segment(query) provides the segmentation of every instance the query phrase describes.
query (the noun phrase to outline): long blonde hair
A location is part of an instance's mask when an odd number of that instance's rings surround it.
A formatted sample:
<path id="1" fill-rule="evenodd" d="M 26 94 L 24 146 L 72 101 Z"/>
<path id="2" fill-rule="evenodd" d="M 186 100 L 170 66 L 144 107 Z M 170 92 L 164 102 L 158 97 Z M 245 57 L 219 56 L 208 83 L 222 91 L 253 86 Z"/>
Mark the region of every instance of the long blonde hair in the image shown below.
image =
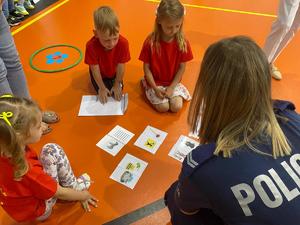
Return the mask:
<path id="1" fill-rule="evenodd" d="M 7 118 L 8 122 L 3 119 L 0 119 L 0 156 L 3 157 L 9 158 L 14 167 L 14 175 L 15 179 L 20 179 L 28 170 L 28 166 L 27 162 L 25 158 L 25 150 L 22 146 L 22 142 L 20 139 L 20 134 L 22 137 L 26 137 L 30 135 L 30 128 L 38 123 L 38 118 L 37 116 L 40 110 L 37 104 L 30 100 L 22 98 L 8 97 L 0 97 L 0 113 L 2 117 L 5 113 L 12 113 L 11 117 Z"/>
<path id="2" fill-rule="evenodd" d="M 163 32 L 161 26 L 158 22 L 164 19 L 173 19 L 175 20 L 180 19 L 184 17 L 185 11 L 184 6 L 177 0 L 161 0 L 156 12 L 156 17 L 153 32 L 149 35 L 148 40 L 149 38 L 152 47 L 154 47 L 157 52 L 160 52 L 160 43 L 162 32 Z M 185 52 L 187 52 L 187 47 L 186 42 L 182 29 L 183 25 L 182 24 L 179 30 L 176 34 L 176 38 L 180 51 Z"/>
<path id="3" fill-rule="evenodd" d="M 253 145 L 252 141 L 256 140 L 263 136 L 271 139 L 273 150 L 273 158 L 291 154 L 291 149 L 286 138 L 277 121 L 272 107 L 271 92 L 271 79 L 269 63 L 264 53 L 256 43 L 247 37 L 241 36 L 224 39 L 213 44 L 206 50 L 201 66 L 200 73 L 195 88 L 188 116 L 188 122 L 193 132 L 196 132 L 201 139 L 201 143 L 216 142 L 216 147 L 215 154 L 222 153 L 224 157 L 230 157 L 233 150 L 246 145 L 252 150 L 261 154 L 265 154 Z"/>

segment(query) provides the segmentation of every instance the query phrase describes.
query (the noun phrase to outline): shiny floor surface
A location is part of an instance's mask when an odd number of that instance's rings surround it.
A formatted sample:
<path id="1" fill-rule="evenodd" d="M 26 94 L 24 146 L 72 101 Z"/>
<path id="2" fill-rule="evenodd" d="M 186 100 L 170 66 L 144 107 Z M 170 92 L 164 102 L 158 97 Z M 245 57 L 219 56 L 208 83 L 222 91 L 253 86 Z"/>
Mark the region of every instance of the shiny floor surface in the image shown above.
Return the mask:
<path id="1" fill-rule="evenodd" d="M 13 30 L 14 37 L 27 77 L 32 97 L 38 101 L 44 109 L 53 109 L 61 115 L 61 121 L 57 124 L 52 125 L 53 132 L 43 137 L 40 143 L 35 145 L 38 152 L 45 143 L 52 142 L 60 144 L 65 150 L 70 160 L 76 175 L 88 172 L 94 182 L 89 190 L 100 200 L 98 208 L 89 213 L 84 213 L 79 203 L 58 203 L 55 207 L 53 213 L 43 225 L 86 225 L 103 224 L 122 216 L 162 198 L 166 189 L 178 176 L 181 166 L 179 162 L 168 156 L 169 151 L 181 134 L 188 135 L 186 120 L 189 104 L 186 102 L 181 112 L 174 114 L 170 113 L 162 114 L 156 113 L 146 101 L 141 89 L 139 81 L 143 74 L 142 65 L 138 58 L 144 38 L 152 31 L 157 2 L 141 0 L 112 0 L 108 1 L 100 0 L 68 0 L 59 1 L 25 21 L 21 27 Z M 87 65 L 83 62 L 71 69 L 57 73 L 42 73 L 29 68 L 29 57 L 38 49 L 55 44 L 69 44 L 77 47 L 84 52 L 86 42 L 91 38 L 93 29 L 92 14 L 94 9 L 101 5 L 110 5 L 118 15 L 121 27 L 121 34 L 128 39 L 130 44 L 131 60 L 126 66 L 124 91 L 129 94 L 129 103 L 127 113 L 123 116 L 95 117 L 77 117 L 82 95 L 94 94 L 89 78 Z M 222 38 L 235 35 L 246 35 L 252 37 L 262 47 L 275 17 L 277 8 L 277 1 L 243 0 L 182 0 L 186 5 L 187 14 L 184 23 L 184 30 L 187 38 L 191 44 L 194 56 L 193 60 L 187 64 L 186 71 L 183 77 L 183 82 L 192 93 L 202 57 L 205 50 L 210 44 Z M 297 35 L 279 57 L 276 64 L 283 73 L 282 81 L 272 81 L 272 93 L 274 98 L 291 100 L 300 108 L 300 65 L 299 61 L 300 43 L 300 36 Z M 115 168 L 127 152 L 147 162 L 148 166 L 133 191 L 109 178 Z M 135 134 L 129 143 L 114 157 L 97 147 L 96 143 L 116 125 L 122 126 Z M 132 145 L 148 124 L 167 132 L 167 137 L 155 155 L 144 151 Z M 166 209 L 162 209 L 133 223 L 137 225 L 164 225 L 169 223 L 169 216 Z M 0 225 L 11 225 L 16 224 L 1 208 L 0 213 Z M 78 59 L 78 54 L 74 51 L 67 50 L 71 58 Z"/>

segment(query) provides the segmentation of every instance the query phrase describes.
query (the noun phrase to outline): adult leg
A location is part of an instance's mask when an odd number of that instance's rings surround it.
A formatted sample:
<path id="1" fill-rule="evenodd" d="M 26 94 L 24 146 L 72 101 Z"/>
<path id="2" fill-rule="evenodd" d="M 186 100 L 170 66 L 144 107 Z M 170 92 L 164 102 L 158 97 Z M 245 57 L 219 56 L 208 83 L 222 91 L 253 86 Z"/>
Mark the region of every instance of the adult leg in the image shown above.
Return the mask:
<path id="1" fill-rule="evenodd" d="M 4 0 L 1 7 L 1 5 L 0 4 L 0 9 L 2 7 L 2 10 L 5 17 L 8 18 L 9 14 L 9 11 L 8 0 Z"/>
<path id="2" fill-rule="evenodd" d="M 291 27 L 293 23 L 295 17 L 298 10 L 300 0 L 280 0 L 280 2 L 278 12 L 278 17 L 272 26 L 271 31 L 266 40 L 264 48 L 264 51 L 270 63 L 273 63 L 278 56 L 280 52 L 281 51 L 278 51 L 280 45 L 286 34 L 287 34 Z"/>
<path id="3" fill-rule="evenodd" d="M 0 11 L 0 56 L 5 66 L 7 72 L 5 78 L 4 75 L 3 69 L 4 68 L 0 67 L 2 73 L 0 82 L 4 85 L 6 85 L 5 90 L 9 90 L 10 88 L 10 93 L 18 97 L 23 97 L 30 98 L 26 80 L 25 76 L 16 47 L 11 34 L 9 26 L 3 14 Z M 1 86 L 0 91 L 4 90 Z"/>
<path id="4" fill-rule="evenodd" d="M 4 94 L 12 94 L 12 89 L 11 91 L 10 86 L 7 79 L 7 71 L 4 63 L 1 57 L 0 59 L 0 96 Z"/>
<path id="5" fill-rule="evenodd" d="M 8 8 L 9 12 L 11 12 L 15 10 L 14 1 L 15 0 L 7 0 L 8 4 Z"/>
<path id="6" fill-rule="evenodd" d="M 298 5 L 298 9 L 295 17 L 293 21 L 293 23 L 290 29 L 284 37 L 279 46 L 276 52 L 275 53 L 275 57 L 274 62 L 279 54 L 280 55 L 281 52 L 288 44 L 293 38 L 298 30 L 299 30 L 300 24 L 300 2 Z"/>

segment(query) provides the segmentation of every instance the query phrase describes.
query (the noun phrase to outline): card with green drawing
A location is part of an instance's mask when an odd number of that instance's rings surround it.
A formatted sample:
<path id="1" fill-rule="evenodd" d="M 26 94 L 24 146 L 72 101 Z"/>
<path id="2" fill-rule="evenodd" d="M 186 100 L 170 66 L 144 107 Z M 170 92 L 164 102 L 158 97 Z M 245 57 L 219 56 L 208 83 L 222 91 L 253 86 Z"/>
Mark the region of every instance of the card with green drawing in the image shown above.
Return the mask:
<path id="1" fill-rule="evenodd" d="M 132 189 L 133 189 L 142 175 L 148 164 L 148 163 L 134 156 L 127 153 L 124 157 L 120 162 L 114 171 L 111 175 L 110 178 Z"/>

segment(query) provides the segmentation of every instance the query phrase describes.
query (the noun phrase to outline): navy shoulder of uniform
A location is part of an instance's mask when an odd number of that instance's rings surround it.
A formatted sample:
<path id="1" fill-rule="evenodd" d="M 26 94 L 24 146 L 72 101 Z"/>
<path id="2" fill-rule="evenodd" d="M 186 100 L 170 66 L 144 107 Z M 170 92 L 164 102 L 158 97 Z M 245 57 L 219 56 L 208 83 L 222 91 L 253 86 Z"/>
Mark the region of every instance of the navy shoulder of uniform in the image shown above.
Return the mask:
<path id="1" fill-rule="evenodd" d="M 181 175 L 180 179 L 191 175 L 196 169 L 205 163 L 205 162 L 213 157 L 214 157 L 214 152 L 216 147 L 215 143 L 213 143 L 211 144 L 199 145 L 198 147 L 193 150 L 185 157 L 182 168 Z"/>
<path id="2" fill-rule="evenodd" d="M 274 100 L 273 103 L 273 107 L 276 111 L 277 110 L 283 111 L 287 109 L 290 110 L 295 110 L 295 106 L 292 102 L 281 100 Z"/>
<path id="3" fill-rule="evenodd" d="M 277 100 L 273 101 L 273 106 L 275 114 L 283 117 L 288 119 L 288 120 L 292 126 L 297 127 L 296 130 L 299 130 L 296 132 L 299 132 L 300 120 L 300 116 L 295 110 L 296 108 L 294 104 L 290 102 L 281 100 Z M 285 120 L 281 120 L 286 123 L 287 121 Z"/>

